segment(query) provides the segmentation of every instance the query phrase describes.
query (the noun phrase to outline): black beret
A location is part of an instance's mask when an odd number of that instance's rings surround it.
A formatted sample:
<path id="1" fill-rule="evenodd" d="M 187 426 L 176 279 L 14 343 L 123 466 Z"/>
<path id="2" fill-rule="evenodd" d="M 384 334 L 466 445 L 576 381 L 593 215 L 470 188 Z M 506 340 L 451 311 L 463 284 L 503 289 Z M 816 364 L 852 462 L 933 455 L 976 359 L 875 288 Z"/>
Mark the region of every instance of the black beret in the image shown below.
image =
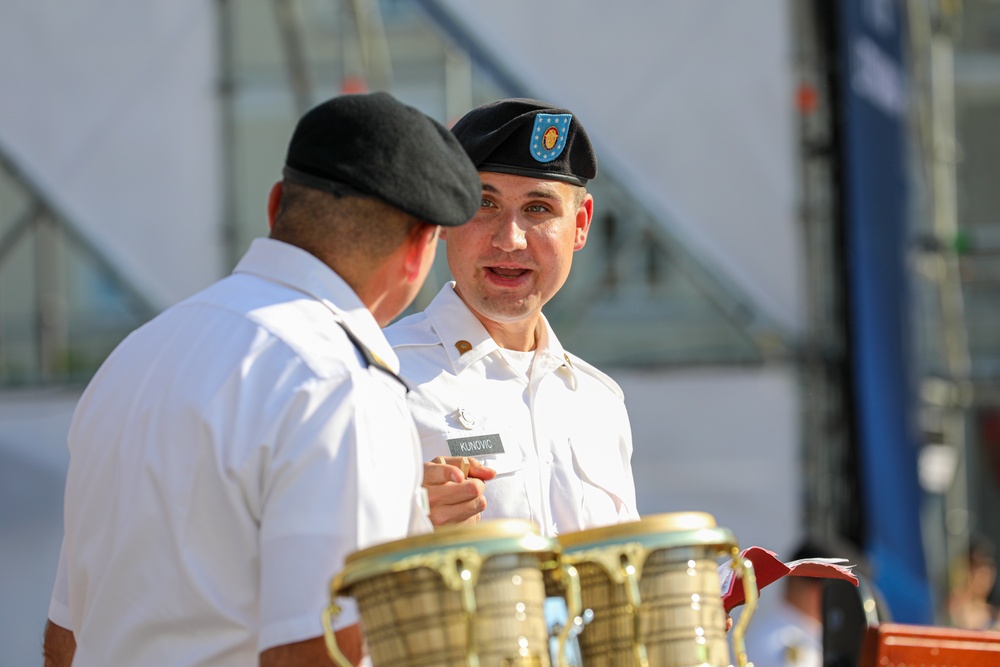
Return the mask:
<path id="1" fill-rule="evenodd" d="M 597 162 L 592 145 L 583 126 L 571 112 L 534 99 L 515 98 L 496 101 L 476 108 L 464 115 L 451 129 L 479 170 L 569 182 L 578 185 L 584 185 L 597 174 Z"/>
<path id="2" fill-rule="evenodd" d="M 440 123 L 384 92 L 337 96 L 310 110 L 299 120 L 289 144 L 284 175 L 287 180 L 340 195 L 359 195 L 377 198 L 427 223 L 446 226 L 462 225 L 474 216 L 481 201 L 481 183 L 477 171 L 454 136 Z"/>

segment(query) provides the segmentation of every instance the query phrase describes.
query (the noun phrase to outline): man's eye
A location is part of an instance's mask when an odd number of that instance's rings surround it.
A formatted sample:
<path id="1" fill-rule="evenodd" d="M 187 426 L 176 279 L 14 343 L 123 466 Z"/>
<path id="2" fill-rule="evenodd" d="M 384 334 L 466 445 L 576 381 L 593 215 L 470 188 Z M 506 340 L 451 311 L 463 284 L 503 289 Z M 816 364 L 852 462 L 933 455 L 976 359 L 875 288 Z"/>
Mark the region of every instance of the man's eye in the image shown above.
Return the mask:
<path id="1" fill-rule="evenodd" d="M 540 204 L 535 204 L 527 207 L 527 211 L 534 213 L 542 213 L 547 211 L 549 209 L 545 206 Z"/>
<path id="2" fill-rule="evenodd" d="M 488 199 L 484 198 L 482 200 L 481 198 L 480 208 L 484 208 L 493 207 L 494 205 L 492 201 Z"/>

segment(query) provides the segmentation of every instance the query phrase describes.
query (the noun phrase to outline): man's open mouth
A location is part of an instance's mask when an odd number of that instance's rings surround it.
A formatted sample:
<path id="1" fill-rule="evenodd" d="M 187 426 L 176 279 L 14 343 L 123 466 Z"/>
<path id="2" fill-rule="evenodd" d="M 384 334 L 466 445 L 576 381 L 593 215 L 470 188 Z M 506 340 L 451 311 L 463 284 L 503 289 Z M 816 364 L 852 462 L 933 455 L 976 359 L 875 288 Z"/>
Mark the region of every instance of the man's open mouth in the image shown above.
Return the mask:
<path id="1" fill-rule="evenodd" d="M 522 276 L 529 272 L 529 269 L 512 267 L 505 267 L 495 266 L 493 267 L 486 267 L 486 270 L 501 278 L 510 279 L 517 278 Z"/>

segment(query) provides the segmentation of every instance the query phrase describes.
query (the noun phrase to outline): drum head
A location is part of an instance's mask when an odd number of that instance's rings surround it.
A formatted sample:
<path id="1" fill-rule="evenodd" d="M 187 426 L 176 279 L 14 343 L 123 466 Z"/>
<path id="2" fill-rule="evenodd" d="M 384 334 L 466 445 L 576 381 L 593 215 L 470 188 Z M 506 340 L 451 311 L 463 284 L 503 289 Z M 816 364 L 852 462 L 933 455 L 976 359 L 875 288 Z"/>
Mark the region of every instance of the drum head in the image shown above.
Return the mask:
<path id="1" fill-rule="evenodd" d="M 347 557 L 344 569 L 331 581 L 331 592 L 335 595 L 346 595 L 353 584 L 385 573 L 397 571 L 400 565 L 424 554 L 465 548 L 473 550 L 483 559 L 505 554 L 534 553 L 544 558 L 554 560 L 559 552 L 559 544 L 555 539 L 542 536 L 539 528 L 534 522 L 512 519 L 486 520 L 470 526 L 443 527 L 431 533 L 413 536 L 385 543 L 355 552 Z"/>
<path id="2" fill-rule="evenodd" d="M 629 542 L 637 543 L 648 549 L 655 549 L 679 547 L 715 547 L 728 550 L 736 545 L 735 537 L 730 530 L 718 527 L 713 516 L 704 512 L 676 512 L 648 516 L 636 521 L 560 535 L 558 540 L 565 554 Z"/>

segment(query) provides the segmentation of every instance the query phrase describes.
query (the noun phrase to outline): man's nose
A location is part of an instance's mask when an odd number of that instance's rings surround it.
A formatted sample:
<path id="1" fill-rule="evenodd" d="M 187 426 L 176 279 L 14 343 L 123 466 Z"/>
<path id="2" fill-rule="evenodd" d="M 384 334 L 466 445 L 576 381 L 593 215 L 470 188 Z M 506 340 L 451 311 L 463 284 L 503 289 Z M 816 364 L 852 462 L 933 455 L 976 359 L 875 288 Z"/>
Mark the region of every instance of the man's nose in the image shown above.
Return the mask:
<path id="1" fill-rule="evenodd" d="M 526 241 L 524 229 L 519 223 L 515 213 L 499 221 L 493 235 L 493 246 L 505 252 L 510 252 L 526 249 Z"/>

